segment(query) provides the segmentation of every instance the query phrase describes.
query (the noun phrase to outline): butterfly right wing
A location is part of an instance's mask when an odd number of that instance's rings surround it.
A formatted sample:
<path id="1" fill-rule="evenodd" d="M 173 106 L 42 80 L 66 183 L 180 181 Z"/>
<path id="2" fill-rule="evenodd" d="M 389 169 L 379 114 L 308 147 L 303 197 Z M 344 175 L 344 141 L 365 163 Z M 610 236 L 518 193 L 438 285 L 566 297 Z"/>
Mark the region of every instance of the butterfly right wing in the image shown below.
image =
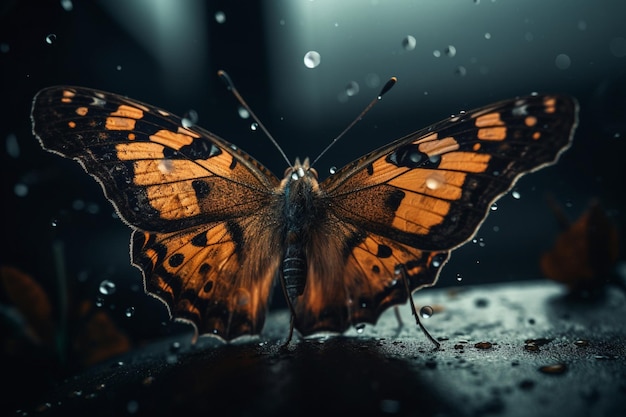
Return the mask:
<path id="1" fill-rule="evenodd" d="M 270 291 L 280 260 L 280 250 L 265 251 L 277 244 L 277 237 L 267 225 L 275 221 L 272 210 L 278 179 L 254 159 L 227 142 L 196 126 L 186 126 L 181 119 L 159 108 L 114 94 L 82 87 L 57 86 L 41 90 L 34 99 L 32 111 L 33 130 L 44 149 L 78 161 L 100 184 L 122 219 L 134 229 L 131 248 L 133 264 L 142 270 L 147 291 L 165 302 L 173 317 L 191 320 L 201 333 L 210 333 L 229 339 L 245 334 L 258 333 L 262 327 Z"/>

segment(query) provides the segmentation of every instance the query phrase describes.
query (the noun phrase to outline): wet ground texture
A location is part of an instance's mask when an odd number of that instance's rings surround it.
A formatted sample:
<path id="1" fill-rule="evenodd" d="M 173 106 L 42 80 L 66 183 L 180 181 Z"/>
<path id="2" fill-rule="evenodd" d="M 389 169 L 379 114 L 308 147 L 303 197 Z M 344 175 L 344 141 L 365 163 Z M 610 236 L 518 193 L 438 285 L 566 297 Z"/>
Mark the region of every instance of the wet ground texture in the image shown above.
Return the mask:
<path id="1" fill-rule="evenodd" d="M 360 333 L 353 329 L 344 335 L 293 341 L 287 348 L 282 345 L 288 329 L 288 315 L 284 312 L 270 314 L 263 337 L 227 345 L 210 338 L 202 338 L 193 346 L 189 337 L 180 337 L 145 346 L 130 353 L 92 368 L 65 381 L 42 398 L 19 409 L 14 415 L 69 415 L 110 416 L 159 415 L 268 416 L 272 415 L 509 416 L 623 416 L 626 408 L 626 296 L 621 290 L 610 288 L 598 295 L 587 297 L 569 297 L 564 288 L 552 283 L 542 281 L 449 289 L 431 289 L 420 292 L 415 296 L 416 305 L 431 305 L 435 315 L 422 321 L 442 345 L 437 351 L 415 325 L 407 305 L 399 309 L 405 325 L 400 329 L 393 309 L 384 314 L 376 326 L 367 326 Z"/>

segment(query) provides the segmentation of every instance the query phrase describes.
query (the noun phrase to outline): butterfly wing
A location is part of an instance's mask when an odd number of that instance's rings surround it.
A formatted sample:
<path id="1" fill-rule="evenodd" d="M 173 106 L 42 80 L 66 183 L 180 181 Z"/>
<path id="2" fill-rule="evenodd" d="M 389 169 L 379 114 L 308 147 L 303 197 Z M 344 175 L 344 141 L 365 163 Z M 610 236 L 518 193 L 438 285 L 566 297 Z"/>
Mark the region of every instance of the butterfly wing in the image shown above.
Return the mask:
<path id="1" fill-rule="evenodd" d="M 323 330 L 343 331 L 347 326 L 361 322 L 374 323 L 384 308 L 406 301 L 407 296 L 398 267 L 405 269 L 410 291 L 435 284 L 441 267 L 448 260 L 449 252 L 472 237 L 486 216 L 494 201 L 509 190 L 520 176 L 555 162 L 563 151 L 569 147 L 577 121 L 577 103 L 570 97 L 536 95 L 505 101 L 453 117 L 402 138 L 351 163 L 321 183 L 329 213 L 328 223 L 336 230 L 331 233 L 344 254 L 341 276 L 323 287 L 322 274 L 309 274 L 307 287 L 297 311 L 298 330 L 305 334 Z M 315 305 L 326 307 L 314 310 Z"/>
<path id="2" fill-rule="evenodd" d="M 100 184 L 122 219 L 134 229 L 131 241 L 132 263 L 142 270 L 147 291 L 164 301 L 174 317 L 188 319 L 203 333 L 212 333 L 228 339 L 244 334 L 261 332 L 272 282 L 280 262 L 278 250 L 269 252 L 255 242 L 263 241 L 271 248 L 276 238 L 268 227 L 259 229 L 258 225 L 268 224 L 272 219 L 271 207 L 276 197 L 274 192 L 279 180 L 255 160 L 231 144 L 200 128 L 187 125 L 184 120 L 161 109 L 114 94 L 87 88 L 59 86 L 41 90 L 34 99 L 32 113 L 33 130 L 44 149 L 78 161 Z"/>

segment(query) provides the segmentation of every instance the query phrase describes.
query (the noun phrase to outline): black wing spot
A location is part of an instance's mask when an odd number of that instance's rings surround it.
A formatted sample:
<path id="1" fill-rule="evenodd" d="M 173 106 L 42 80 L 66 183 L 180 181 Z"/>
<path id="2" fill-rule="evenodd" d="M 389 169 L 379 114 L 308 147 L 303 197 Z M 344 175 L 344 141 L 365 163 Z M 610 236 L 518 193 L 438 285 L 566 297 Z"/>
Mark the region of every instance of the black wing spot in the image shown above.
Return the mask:
<path id="1" fill-rule="evenodd" d="M 406 193 L 399 189 L 395 189 L 389 193 L 385 199 L 384 203 L 385 207 L 389 209 L 393 213 L 395 213 L 402 201 L 405 197 Z"/>
<path id="2" fill-rule="evenodd" d="M 381 244 L 378 245 L 378 250 L 376 256 L 380 258 L 387 258 L 391 256 L 393 251 L 392 250 L 389 246 Z"/>
<path id="3" fill-rule="evenodd" d="M 171 267 L 177 267 L 181 265 L 184 262 L 185 258 L 183 254 L 178 253 L 173 255 L 169 258 L 168 262 Z"/>
<path id="4" fill-rule="evenodd" d="M 192 238 L 191 241 L 192 245 L 196 246 L 197 247 L 205 247 L 207 244 L 207 237 L 206 232 L 201 232 Z"/>
<path id="5" fill-rule="evenodd" d="M 192 182 L 192 186 L 196 194 L 196 197 L 200 200 L 207 198 L 211 190 L 210 184 L 205 181 L 201 180 L 195 180 L 193 181 Z"/>
<path id="6" fill-rule="evenodd" d="M 212 290 L 213 286 L 213 281 L 207 281 L 203 288 L 204 293 L 205 292 L 209 292 Z M 210 265 L 206 264 L 201 265 L 204 266 L 208 266 L 210 270 Z M 201 269 L 202 271 L 202 266 Z"/>

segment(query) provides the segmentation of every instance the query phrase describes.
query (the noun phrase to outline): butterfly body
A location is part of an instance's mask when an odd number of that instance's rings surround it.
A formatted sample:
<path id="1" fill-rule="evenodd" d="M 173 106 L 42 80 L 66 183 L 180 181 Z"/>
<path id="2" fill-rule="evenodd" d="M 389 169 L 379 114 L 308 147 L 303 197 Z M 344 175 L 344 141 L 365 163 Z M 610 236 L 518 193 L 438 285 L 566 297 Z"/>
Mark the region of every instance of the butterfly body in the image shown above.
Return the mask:
<path id="1" fill-rule="evenodd" d="M 215 335 L 227 340 L 261 332 L 274 283 L 280 282 L 292 311 L 293 324 L 302 336 L 322 331 L 342 332 L 353 325 L 375 322 L 385 309 L 405 302 L 412 292 L 435 283 L 452 250 L 472 237 L 486 216 L 492 203 L 511 188 L 520 176 L 555 162 L 570 143 L 578 119 L 575 99 L 557 95 L 529 96 L 503 101 L 447 119 L 370 152 L 320 182 L 307 159 L 288 168 L 282 180 L 236 146 L 157 107 L 111 93 L 80 87 L 57 86 L 41 90 L 34 99 L 32 111 L 33 131 L 45 149 L 78 161 L 100 184 L 122 219 L 132 228 L 131 260 L 143 273 L 146 292 L 163 301 L 173 318 L 192 322 L 200 334 Z"/>

